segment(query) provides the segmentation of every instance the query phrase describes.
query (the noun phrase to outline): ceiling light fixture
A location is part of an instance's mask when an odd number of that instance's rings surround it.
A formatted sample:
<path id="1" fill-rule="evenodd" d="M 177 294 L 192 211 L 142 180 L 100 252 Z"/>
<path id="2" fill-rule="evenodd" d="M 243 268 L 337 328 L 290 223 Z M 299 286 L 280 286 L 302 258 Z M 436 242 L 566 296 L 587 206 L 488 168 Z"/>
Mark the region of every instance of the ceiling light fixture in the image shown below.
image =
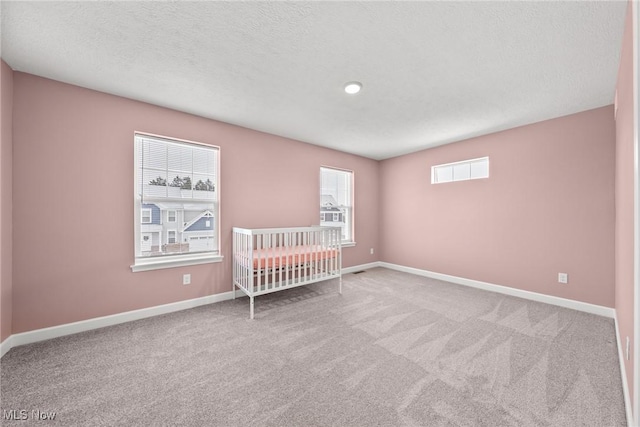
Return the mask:
<path id="1" fill-rule="evenodd" d="M 361 89 L 363 85 L 359 82 L 353 81 L 354 82 L 350 82 L 346 83 L 344 89 L 347 94 L 354 94 L 358 93 Z"/>

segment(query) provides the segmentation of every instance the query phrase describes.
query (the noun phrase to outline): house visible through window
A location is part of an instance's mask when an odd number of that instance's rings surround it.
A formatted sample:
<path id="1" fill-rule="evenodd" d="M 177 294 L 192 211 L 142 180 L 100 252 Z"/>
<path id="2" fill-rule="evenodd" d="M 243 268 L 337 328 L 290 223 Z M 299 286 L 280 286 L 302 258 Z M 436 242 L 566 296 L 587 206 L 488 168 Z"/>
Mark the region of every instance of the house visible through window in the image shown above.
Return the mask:
<path id="1" fill-rule="evenodd" d="M 131 267 L 135 271 L 214 261 L 219 261 L 219 214 L 218 192 L 219 148 L 202 144 L 137 133 L 135 137 L 135 201 L 137 214 L 135 220 L 135 264 Z"/>
<path id="2" fill-rule="evenodd" d="M 344 170 L 326 167 L 320 167 L 320 224 L 326 226 L 340 226 L 342 229 L 342 237 L 343 243 L 350 243 L 354 241 L 353 232 L 353 172 Z"/>

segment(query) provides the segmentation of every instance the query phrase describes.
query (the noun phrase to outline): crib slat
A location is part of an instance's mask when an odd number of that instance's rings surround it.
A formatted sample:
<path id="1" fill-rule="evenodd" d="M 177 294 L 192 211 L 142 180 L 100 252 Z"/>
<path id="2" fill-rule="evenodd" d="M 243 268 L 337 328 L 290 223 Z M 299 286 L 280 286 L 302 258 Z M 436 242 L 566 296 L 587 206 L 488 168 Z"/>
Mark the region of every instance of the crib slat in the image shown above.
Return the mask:
<path id="1" fill-rule="evenodd" d="M 283 269 L 285 265 L 284 262 L 284 240 L 283 242 L 284 234 L 280 233 L 276 236 L 278 236 L 279 243 L 278 243 L 280 259 L 279 258 L 278 270 L 279 278 L 277 284 L 279 288 L 279 285 L 282 281 Z"/>
<path id="2" fill-rule="evenodd" d="M 291 232 L 287 232 L 285 242 L 286 240 L 287 260 L 287 266 L 285 270 L 285 275 L 284 282 L 283 286 L 290 286 L 289 278 L 291 274 L 291 270 L 295 263 L 295 246 L 292 245 L 293 239 Z"/>
<path id="3" fill-rule="evenodd" d="M 329 262 L 328 251 L 327 249 L 330 244 L 330 240 L 331 238 L 329 234 L 325 240 L 327 240 L 327 242 L 323 242 L 323 262 L 324 266 L 323 277 L 326 277 L 328 273 L 329 269 Z"/>
<path id="4" fill-rule="evenodd" d="M 299 271 L 307 272 L 309 262 L 308 251 L 308 240 L 307 236 L 308 232 L 302 232 L 301 235 L 301 250 L 303 261 L 299 267 L 298 279 L 297 281 L 299 284 L 302 280 L 302 276 Z"/>
<path id="5" fill-rule="evenodd" d="M 275 261 L 278 255 L 277 250 L 277 234 L 273 232 L 272 236 L 272 240 L 271 244 L 273 255 L 271 268 L 272 274 L 272 279 L 270 283 L 269 284 L 269 289 L 273 289 L 276 281 L 276 277 L 277 271 L 275 267 Z"/>
<path id="6" fill-rule="evenodd" d="M 336 254 L 335 250 L 337 245 L 336 242 L 336 238 L 335 233 L 331 233 L 332 238 L 332 242 L 330 250 L 331 250 L 331 255 L 330 270 L 331 274 L 334 274 L 336 269 L 335 265 L 336 259 L 333 254 Z"/>
<path id="7" fill-rule="evenodd" d="M 290 245 L 290 235 L 288 232 L 284 234 L 284 245 L 286 265 L 284 267 L 283 276 L 282 281 L 280 285 L 286 287 L 288 284 L 287 279 L 290 266 L 293 262 L 293 258 L 289 259 L 292 255 L 292 251 Z"/>
<path id="8" fill-rule="evenodd" d="M 318 278 L 319 268 L 319 253 L 318 249 L 319 249 L 317 237 L 318 232 L 316 231 L 313 235 L 313 242 L 314 248 L 311 254 L 314 259 L 313 263 L 314 267 L 314 273 L 313 278 L 316 279 Z"/>

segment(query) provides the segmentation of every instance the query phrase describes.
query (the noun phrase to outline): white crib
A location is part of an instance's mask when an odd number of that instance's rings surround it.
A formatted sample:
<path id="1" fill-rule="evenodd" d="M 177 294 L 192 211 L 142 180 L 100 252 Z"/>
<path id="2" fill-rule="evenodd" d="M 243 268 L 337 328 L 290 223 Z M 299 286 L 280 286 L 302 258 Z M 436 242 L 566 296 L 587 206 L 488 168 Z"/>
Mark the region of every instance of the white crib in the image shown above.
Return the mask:
<path id="1" fill-rule="evenodd" d="M 235 299 L 235 286 L 239 287 L 250 299 L 250 318 L 254 319 L 254 297 L 286 289 L 335 278 L 339 278 L 339 293 L 342 294 L 342 284 L 341 269 L 342 265 L 341 248 L 341 227 L 312 226 L 311 227 L 277 228 L 253 229 L 233 227 L 233 290 Z"/>

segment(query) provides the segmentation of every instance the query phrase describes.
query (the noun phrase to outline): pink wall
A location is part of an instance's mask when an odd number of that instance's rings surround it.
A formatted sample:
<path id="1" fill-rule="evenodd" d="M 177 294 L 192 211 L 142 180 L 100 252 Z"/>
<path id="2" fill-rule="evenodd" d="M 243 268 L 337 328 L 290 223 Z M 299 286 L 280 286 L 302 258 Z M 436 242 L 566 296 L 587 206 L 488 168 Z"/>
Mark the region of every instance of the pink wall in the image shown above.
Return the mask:
<path id="1" fill-rule="evenodd" d="M 634 309 L 633 305 L 634 295 L 634 160 L 634 116 L 633 93 L 633 47 L 631 2 L 629 2 L 625 26 L 617 84 L 618 106 L 616 121 L 616 160 L 615 193 L 616 220 L 615 235 L 615 294 L 616 298 L 615 304 L 621 341 L 625 342 L 626 337 L 633 340 L 634 328 Z M 625 367 L 630 395 L 633 400 L 633 358 L 625 363 Z"/>
<path id="2" fill-rule="evenodd" d="M 16 71 L 14 78 L 13 178 L 19 191 L 14 191 L 13 334 L 60 324 L 224 292 L 231 290 L 231 230 L 232 226 L 255 227 L 301 226 L 318 224 L 319 166 L 324 165 L 355 170 L 355 235 L 358 246 L 344 249 L 344 267 L 377 261 L 377 255 L 368 254 L 371 247 L 378 248 L 378 162 L 339 152 L 37 77 Z M 221 243 L 225 260 L 221 263 L 135 273 L 128 268 L 134 261 L 133 229 L 133 131 L 142 131 L 218 145 L 221 149 Z M 181 284 L 182 273 L 192 273 L 192 284 L 186 287 Z"/>
<path id="3" fill-rule="evenodd" d="M 447 145 L 387 160 L 381 162 L 381 259 L 387 262 L 610 307 L 614 306 L 614 158 L 615 132 L 612 107 L 609 106 Z M 486 179 L 431 185 L 430 166 L 484 156 L 490 157 L 490 177 Z M 558 272 L 569 273 L 569 285 L 557 284 Z"/>
<path id="4" fill-rule="evenodd" d="M 356 248 L 345 248 L 345 267 L 379 260 L 612 307 L 614 303 L 614 127 L 612 107 L 606 107 L 379 162 L 17 72 L 13 74 L 13 182 L 21 184 L 13 196 L 13 324 L 10 332 L 17 333 L 231 290 L 230 238 L 232 226 L 261 227 L 317 224 L 318 170 L 321 164 L 355 170 Z M 133 261 L 132 181 L 133 171 L 133 132 L 137 130 L 209 143 L 221 146 L 221 229 L 224 263 L 136 273 L 128 268 Z M 430 185 L 430 165 L 484 156 L 491 158 L 490 179 L 437 185 Z M 570 285 L 557 285 L 557 272 L 569 273 Z M 192 273 L 192 285 L 181 286 L 182 273 Z M 368 254 L 372 246 L 377 255 Z"/>
<path id="5" fill-rule="evenodd" d="M 12 117 L 13 95 L 13 72 L 4 61 L 0 60 L 0 342 L 4 341 L 12 333 Z"/>

